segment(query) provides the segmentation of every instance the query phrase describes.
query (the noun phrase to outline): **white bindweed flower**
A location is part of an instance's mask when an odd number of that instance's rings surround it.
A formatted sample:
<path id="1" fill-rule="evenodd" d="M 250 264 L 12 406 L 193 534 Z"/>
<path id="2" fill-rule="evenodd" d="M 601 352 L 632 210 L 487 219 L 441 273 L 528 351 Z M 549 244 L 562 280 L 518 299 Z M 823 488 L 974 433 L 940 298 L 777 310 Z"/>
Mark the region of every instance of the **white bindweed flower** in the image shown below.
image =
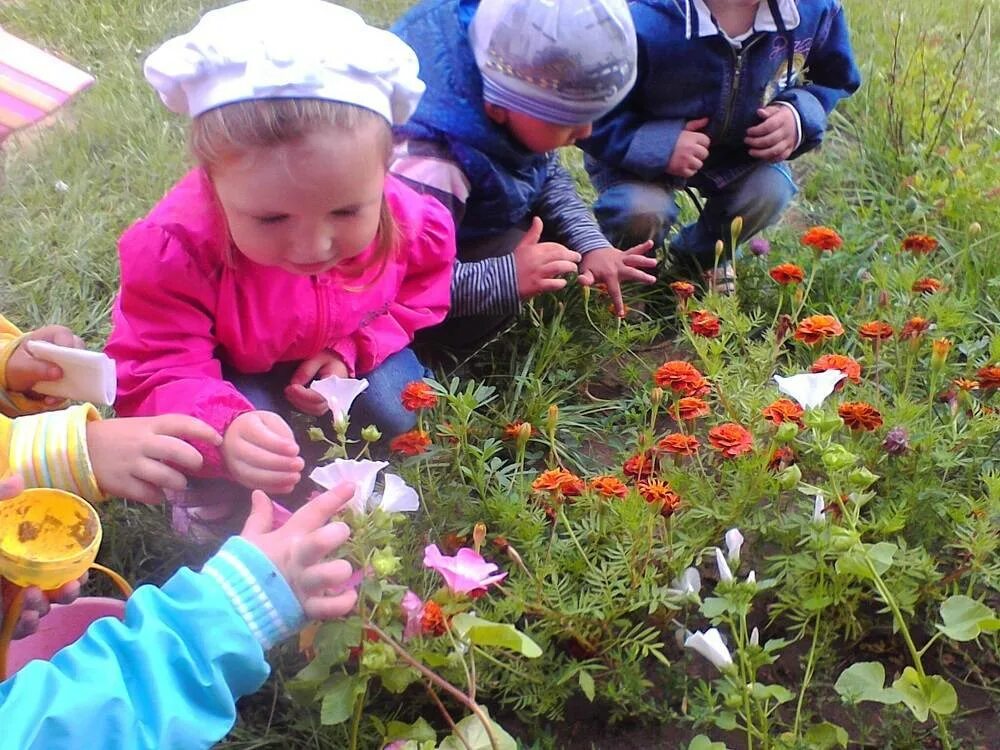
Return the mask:
<path id="1" fill-rule="evenodd" d="M 720 548 L 714 548 L 719 575 L 720 582 L 732 582 L 734 578 L 726 559 L 725 555 Z"/>
<path id="2" fill-rule="evenodd" d="M 733 665 L 733 660 L 717 628 L 711 628 L 703 633 L 699 631 L 691 634 L 684 642 L 685 647 L 691 648 L 707 659 L 717 668 L 724 671 Z"/>
<path id="3" fill-rule="evenodd" d="M 734 567 L 738 566 L 740 558 L 740 552 L 744 542 L 744 537 L 738 529 L 734 528 L 726 532 L 725 537 L 725 542 L 727 550 L 727 561 Z"/>
<path id="4" fill-rule="evenodd" d="M 308 387 L 325 398 L 335 419 L 342 418 L 347 415 L 354 401 L 369 385 L 367 379 L 344 378 L 337 376 L 332 376 L 319 380 L 314 380 Z"/>
<path id="5" fill-rule="evenodd" d="M 411 512 L 420 509 L 418 493 L 396 474 L 386 472 L 383 476 L 384 488 L 381 496 L 373 507 L 378 507 L 387 512 Z"/>
<path id="6" fill-rule="evenodd" d="M 825 507 L 825 502 L 823 497 L 821 494 L 817 494 L 814 500 L 814 507 L 812 517 L 812 521 L 817 524 L 821 524 L 825 522 L 826 518 Z"/>
<path id="7" fill-rule="evenodd" d="M 775 375 L 774 378 L 781 392 L 793 398 L 805 409 L 811 409 L 820 406 L 833 391 L 836 385 L 847 376 L 839 370 L 832 369 L 818 373 L 808 373 L 798 374 L 787 377 Z"/>
<path id="8" fill-rule="evenodd" d="M 755 571 L 751 570 L 746 579 L 746 582 L 749 584 L 756 585 L 756 578 Z"/>
<path id="9" fill-rule="evenodd" d="M 345 506 L 360 514 L 365 512 L 372 494 L 378 473 L 390 464 L 382 461 L 336 459 L 330 464 L 314 469 L 309 475 L 312 480 L 326 489 L 331 489 L 345 482 L 355 484 L 355 491 L 350 501 Z"/>
<path id="10" fill-rule="evenodd" d="M 675 589 L 679 590 L 683 594 L 696 596 L 700 593 L 701 581 L 699 571 L 693 567 L 687 567 L 673 584 Z"/>
<path id="11" fill-rule="evenodd" d="M 752 646 L 759 646 L 759 631 L 757 627 L 754 627 L 751 632 L 749 639 L 749 644 Z"/>

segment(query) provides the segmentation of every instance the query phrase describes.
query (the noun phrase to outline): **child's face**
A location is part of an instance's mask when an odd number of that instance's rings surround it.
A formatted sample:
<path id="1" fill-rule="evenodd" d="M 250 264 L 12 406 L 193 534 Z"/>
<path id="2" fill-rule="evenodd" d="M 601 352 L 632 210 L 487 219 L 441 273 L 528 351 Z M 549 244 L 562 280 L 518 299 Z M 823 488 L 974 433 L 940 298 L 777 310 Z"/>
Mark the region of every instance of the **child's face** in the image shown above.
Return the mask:
<path id="1" fill-rule="evenodd" d="M 498 106 L 491 103 L 485 103 L 486 111 L 490 119 L 505 127 L 525 148 L 538 153 L 544 153 L 562 147 L 572 145 L 578 140 L 588 137 L 592 131 L 592 124 L 574 125 L 570 126 L 550 123 L 517 111 Z"/>
<path id="2" fill-rule="evenodd" d="M 260 265 L 275 266 L 298 275 L 320 274 L 361 253 L 373 241 L 378 229 L 386 170 L 377 128 L 373 126 L 348 133 L 336 130 L 313 133 L 299 142 L 268 148 L 259 148 L 212 167 L 211 176 L 236 248 L 244 255 Z"/>

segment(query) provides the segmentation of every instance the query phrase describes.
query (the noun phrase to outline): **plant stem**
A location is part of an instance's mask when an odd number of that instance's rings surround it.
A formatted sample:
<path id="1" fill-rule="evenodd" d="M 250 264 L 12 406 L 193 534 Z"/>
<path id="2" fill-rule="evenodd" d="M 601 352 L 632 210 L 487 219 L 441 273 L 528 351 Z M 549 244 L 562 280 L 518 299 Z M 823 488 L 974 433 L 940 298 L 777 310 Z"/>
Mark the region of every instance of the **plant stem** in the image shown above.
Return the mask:
<path id="1" fill-rule="evenodd" d="M 357 750 L 358 746 L 358 737 L 361 720 L 362 720 L 366 694 L 368 689 L 367 682 L 363 692 L 355 700 L 355 704 L 351 730 L 351 735 L 350 744 L 351 750 Z"/>
<path id="2" fill-rule="evenodd" d="M 797 703 L 793 727 L 793 737 L 798 739 L 802 708 L 805 694 L 808 686 L 811 681 L 815 664 L 815 656 L 818 639 L 821 620 L 821 613 L 817 613 L 814 627 L 813 636 L 804 676 Z"/>

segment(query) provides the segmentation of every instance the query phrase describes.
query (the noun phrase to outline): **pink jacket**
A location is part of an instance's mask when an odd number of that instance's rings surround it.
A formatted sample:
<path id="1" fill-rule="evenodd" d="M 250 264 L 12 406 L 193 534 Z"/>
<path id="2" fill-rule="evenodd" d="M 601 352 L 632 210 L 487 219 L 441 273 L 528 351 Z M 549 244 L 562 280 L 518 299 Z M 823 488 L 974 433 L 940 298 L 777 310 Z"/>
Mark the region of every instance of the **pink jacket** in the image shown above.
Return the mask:
<path id="1" fill-rule="evenodd" d="M 318 276 L 301 276 L 256 264 L 234 250 L 231 263 L 225 260 L 230 244 L 227 227 L 205 173 L 196 168 L 175 185 L 147 217 L 133 224 L 120 239 L 121 289 L 113 311 L 113 329 L 105 351 L 117 361 L 118 395 L 115 407 L 121 417 L 175 413 L 191 414 L 224 432 L 235 417 L 255 407 L 221 376 L 222 360 L 242 373 L 266 373 L 279 362 L 303 360 L 328 348 L 342 357 L 352 375 L 370 372 L 391 355 L 410 345 L 415 331 L 439 323 L 448 311 L 455 241 L 452 217 L 435 199 L 419 195 L 390 176 L 384 192 L 402 237 L 396 254 L 378 275 L 379 261 L 360 278 L 342 274 L 335 269 Z M 225 475 L 219 449 L 198 444 L 206 460 L 203 475 Z M 373 245 L 357 257 L 360 263 L 377 252 Z"/>

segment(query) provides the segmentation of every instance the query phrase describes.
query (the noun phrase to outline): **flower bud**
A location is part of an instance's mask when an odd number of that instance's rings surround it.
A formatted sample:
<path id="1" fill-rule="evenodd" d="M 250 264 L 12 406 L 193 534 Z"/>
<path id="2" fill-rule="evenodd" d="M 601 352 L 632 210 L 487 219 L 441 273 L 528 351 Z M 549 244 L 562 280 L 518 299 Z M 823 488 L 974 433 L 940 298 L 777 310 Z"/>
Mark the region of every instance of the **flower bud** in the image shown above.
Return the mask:
<path id="1" fill-rule="evenodd" d="M 735 247 L 738 243 L 743 231 L 744 221 L 742 216 L 735 216 L 732 221 L 730 227 L 730 231 L 732 243 L 732 247 Z"/>
<path id="2" fill-rule="evenodd" d="M 548 407 L 546 421 L 546 427 L 548 435 L 553 435 L 558 421 L 559 413 L 559 409 L 556 404 L 552 404 Z"/>
<path id="3" fill-rule="evenodd" d="M 312 441 L 317 442 L 323 441 L 326 438 L 322 429 L 317 427 L 310 427 L 307 431 L 308 438 Z"/>
<path id="4" fill-rule="evenodd" d="M 516 435 L 516 443 L 518 450 L 523 450 L 527 444 L 533 432 L 533 426 L 528 422 L 523 422 L 518 428 Z"/>
<path id="5" fill-rule="evenodd" d="M 343 412 L 338 411 L 334 413 L 333 420 L 333 425 L 335 430 L 338 435 L 345 435 L 347 431 L 349 422 L 346 416 Z"/>
<path id="6" fill-rule="evenodd" d="M 851 486 L 860 490 L 865 490 L 877 481 L 881 477 L 873 473 L 864 467 L 853 469 L 848 476 L 848 482 Z"/>
<path id="7" fill-rule="evenodd" d="M 717 240 L 715 244 L 715 261 L 717 262 L 721 259 L 724 254 L 725 248 L 724 244 L 722 240 Z"/>
<path id="8" fill-rule="evenodd" d="M 883 447 L 888 454 L 892 456 L 899 456 L 904 454 L 909 450 L 908 433 L 905 428 L 898 426 L 889 430 L 883 443 Z"/>
<path id="9" fill-rule="evenodd" d="M 951 340 L 946 338 L 937 338 L 932 343 L 931 367 L 935 369 L 941 369 L 946 362 L 952 345 Z"/>
<path id="10" fill-rule="evenodd" d="M 829 470 L 834 471 L 851 467 L 856 463 L 857 459 L 855 455 L 839 444 L 834 444 L 825 450 L 822 455 L 822 462 Z"/>
<path id="11" fill-rule="evenodd" d="M 771 245 L 767 239 L 758 236 L 750 240 L 748 244 L 749 249 L 752 254 L 758 257 L 765 257 L 770 253 Z"/>
<path id="12" fill-rule="evenodd" d="M 382 434 L 375 425 L 369 425 L 361 430 L 361 439 L 370 443 L 379 441 L 382 437 Z"/>
<path id="13" fill-rule="evenodd" d="M 797 437 L 799 430 L 798 426 L 793 422 L 784 422 L 779 425 L 775 435 L 775 439 L 777 443 L 786 444 L 791 442 Z"/>
<path id="14" fill-rule="evenodd" d="M 978 235 L 982 232 L 982 225 L 977 221 L 971 223 L 968 228 L 968 233 L 973 236 Z"/>
<path id="15" fill-rule="evenodd" d="M 664 395 L 664 391 L 661 387 L 657 386 L 651 390 L 650 398 L 652 405 L 657 408 L 662 402 Z"/>
<path id="16" fill-rule="evenodd" d="M 776 475 L 776 479 L 780 488 L 784 490 L 794 489 L 798 485 L 802 477 L 801 469 L 796 465 L 792 464 Z"/>
<path id="17" fill-rule="evenodd" d="M 479 553 L 487 534 L 487 528 L 485 523 L 477 522 L 474 526 L 472 534 L 475 552 Z"/>

